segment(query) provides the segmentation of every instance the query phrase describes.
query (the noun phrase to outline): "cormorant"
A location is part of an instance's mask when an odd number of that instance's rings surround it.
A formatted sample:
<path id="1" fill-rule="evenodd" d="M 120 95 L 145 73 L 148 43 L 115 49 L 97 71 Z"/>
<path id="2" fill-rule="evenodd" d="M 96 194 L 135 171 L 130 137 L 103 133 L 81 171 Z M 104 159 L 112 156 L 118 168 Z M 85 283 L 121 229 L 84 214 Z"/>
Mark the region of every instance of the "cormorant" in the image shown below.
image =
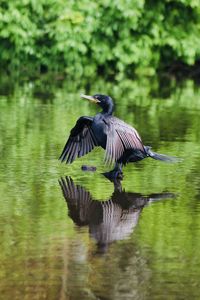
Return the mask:
<path id="1" fill-rule="evenodd" d="M 115 168 L 106 174 L 113 178 L 122 177 L 122 166 L 130 162 L 134 162 L 139 161 L 147 157 L 162 161 L 173 162 L 177 160 L 176 158 L 153 152 L 149 146 L 144 146 L 142 141 L 136 129 L 119 119 L 113 116 L 114 106 L 112 98 L 106 95 L 96 94 L 93 96 L 81 95 L 82 98 L 94 103 L 101 107 L 102 111 L 93 117 L 83 116 L 78 119 L 75 126 L 71 130 L 70 135 L 59 159 L 67 163 L 71 163 L 78 157 L 80 157 L 88 153 L 96 146 L 100 146 L 106 150 L 105 158 L 105 162 L 109 164 L 111 163 L 115 163 Z"/>

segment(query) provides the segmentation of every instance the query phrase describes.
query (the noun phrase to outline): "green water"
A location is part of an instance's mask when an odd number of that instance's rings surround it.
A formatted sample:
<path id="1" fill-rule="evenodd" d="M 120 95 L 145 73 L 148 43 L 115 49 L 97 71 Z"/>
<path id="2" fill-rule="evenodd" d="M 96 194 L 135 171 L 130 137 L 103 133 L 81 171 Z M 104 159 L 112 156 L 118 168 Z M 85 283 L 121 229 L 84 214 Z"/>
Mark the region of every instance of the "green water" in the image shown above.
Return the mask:
<path id="1" fill-rule="evenodd" d="M 0 89 L 0 200 L 0 294 L 1 299 L 148 299 L 199 299 L 200 289 L 199 283 L 200 273 L 200 108 L 200 89 L 190 80 L 180 86 L 162 87 L 158 90 L 157 82 L 125 80 L 118 85 L 94 79 L 89 83 L 81 85 L 74 82 L 55 83 L 35 81 L 11 85 L 2 85 Z M 80 93 L 92 93 L 103 92 L 115 97 L 116 109 L 115 114 L 138 129 L 146 145 L 151 145 L 155 151 L 180 157 L 184 160 L 177 164 L 167 164 L 149 159 L 124 167 L 124 179 L 122 183 L 122 192 L 118 191 L 113 194 L 115 186 L 100 174 L 109 169 L 103 163 L 104 153 L 102 149 L 96 149 L 88 155 L 76 161 L 71 165 L 60 164 L 58 158 L 71 128 L 80 115 L 93 115 L 98 111 L 96 107 L 79 98 Z M 67 180 L 72 184 L 74 189 L 80 190 L 71 206 L 69 197 L 64 198 L 58 180 L 70 176 Z M 85 196 L 96 208 L 87 217 L 80 214 L 85 204 Z M 97 172 L 84 172 L 80 170 L 83 164 L 97 166 Z M 93 202 L 97 200 L 106 201 L 110 202 Z M 109 214 L 104 213 L 112 207 Z M 115 215 L 121 217 L 116 221 Z M 161 199 L 153 200 L 160 195 Z M 129 220 L 123 225 L 124 220 Z"/>

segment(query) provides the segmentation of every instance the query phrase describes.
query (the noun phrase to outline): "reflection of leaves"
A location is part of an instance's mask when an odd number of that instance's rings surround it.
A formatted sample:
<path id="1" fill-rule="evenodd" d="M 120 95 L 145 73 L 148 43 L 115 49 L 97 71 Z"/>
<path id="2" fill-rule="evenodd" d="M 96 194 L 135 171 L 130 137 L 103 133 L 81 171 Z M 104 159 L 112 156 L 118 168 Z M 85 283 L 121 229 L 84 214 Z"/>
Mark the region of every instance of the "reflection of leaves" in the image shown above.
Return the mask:
<path id="1" fill-rule="evenodd" d="M 97 92 L 102 92 L 112 96 L 116 104 L 116 108 L 115 115 L 132 125 L 139 131 L 145 144 L 153 146 L 154 150 L 179 156 L 192 155 L 188 153 L 195 145 L 191 146 L 187 148 L 187 140 L 194 142 L 199 140 L 199 125 L 198 114 L 194 115 L 194 112 L 200 109 L 199 96 L 199 90 L 194 88 L 192 81 L 188 81 L 184 87 L 178 87 L 174 88 L 168 98 L 162 99 L 157 92 L 157 100 L 151 93 L 152 86 L 156 89 L 157 82 L 149 82 L 146 78 L 139 81 L 123 80 L 116 85 L 112 82 L 106 82 L 101 79 L 95 80 L 89 85 L 87 81 L 81 80 L 81 82 L 68 80 L 65 84 L 57 81 L 57 86 L 47 79 L 43 78 L 43 83 L 39 80 L 31 83 L 25 83 L 22 89 L 10 84 L 12 78 L 8 77 L 9 83 L 5 81 L 1 85 L 1 94 L 5 95 L 10 91 L 9 98 L 18 99 L 18 105 L 13 101 L 12 108 L 14 114 L 20 116 L 21 110 L 21 105 L 26 107 L 27 113 L 19 118 L 21 123 L 13 129 L 13 114 L 9 118 L 7 113 L 2 114 L 2 134 L 1 138 L 2 142 L 3 152 L 2 161 L 11 155 L 15 161 L 12 153 L 16 153 L 17 149 L 12 147 L 8 149 L 3 141 L 7 141 L 11 136 L 14 142 L 17 136 L 18 141 L 27 141 L 24 145 L 24 151 L 28 156 L 32 157 L 32 146 L 40 153 L 41 161 L 49 152 L 53 155 L 59 155 L 65 139 L 68 133 L 76 121 L 76 119 L 82 115 L 94 115 L 98 111 L 97 108 L 86 103 L 79 99 L 79 94 L 87 89 L 87 94 L 93 94 Z M 179 141 L 182 154 L 176 152 L 176 148 L 171 150 L 166 148 L 159 150 L 161 145 L 165 147 L 165 143 L 173 140 L 176 145 Z M 49 106 L 49 110 L 45 115 L 42 106 L 50 102 L 58 108 L 56 114 Z M 20 131 L 20 124 L 26 124 L 25 128 L 35 128 L 25 139 L 23 131 Z M 89 163 L 87 155 L 83 160 L 78 160 L 75 164 Z M 89 160 L 96 159 L 96 155 L 90 154 Z M 99 165 L 102 165 L 103 152 L 101 157 L 99 157 Z M 41 128 L 48 128 L 47 132 L 40 132 Z M 40 147 L 37 147 L 38 141 L 41 141 Z M 20 157 L 25 156 L 21 152 Z M 23 164 L 17 167 L 23 168 Z M 1 80 L 5 80 L 4 76 Z"/>

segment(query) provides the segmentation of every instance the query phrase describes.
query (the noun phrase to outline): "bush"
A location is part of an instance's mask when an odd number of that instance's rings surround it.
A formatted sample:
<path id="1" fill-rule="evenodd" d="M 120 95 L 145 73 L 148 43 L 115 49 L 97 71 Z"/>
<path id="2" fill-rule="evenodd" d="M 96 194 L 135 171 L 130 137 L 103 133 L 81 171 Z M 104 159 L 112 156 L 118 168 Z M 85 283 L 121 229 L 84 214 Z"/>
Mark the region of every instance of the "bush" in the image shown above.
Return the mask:
<path id="1" fill-rule="evenodd" d="M 102 0 L 97 3 L 87 0 L 76 1 L 72 0 L 11 0 L 7 1 L 2 0 L 0 10 L 0 56 L 1 66 L 7 66 L 18 71 L 29 70 L 31 68 L 35 71 L 54 71 L 82 76 L 84 74 L 90 76 L 95 73 L 102 73 L 117 76 L 126 75 L 131 76 L 135 73 L 154 74 L 157 69 L 169 66 L 178 61 L 188 65 L 193 65 L 200 57 L 200 15 L 199 0 L 176 0 L 172 1 L 134 0 Z"/>

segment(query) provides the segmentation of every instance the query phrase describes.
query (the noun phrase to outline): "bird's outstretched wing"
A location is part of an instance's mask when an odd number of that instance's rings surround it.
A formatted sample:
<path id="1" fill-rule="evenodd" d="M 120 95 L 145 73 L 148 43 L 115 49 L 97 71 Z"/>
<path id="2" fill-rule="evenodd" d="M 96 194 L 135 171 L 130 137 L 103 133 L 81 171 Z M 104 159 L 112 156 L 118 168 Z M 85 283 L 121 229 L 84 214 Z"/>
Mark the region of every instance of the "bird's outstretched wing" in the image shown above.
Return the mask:
<path id="1" fill-rule="evenodd" d="M 68 206 L 70 216 L 77 225 L 81 226 L 88 225 L 89 221 L 89 216 L 91 204 L 94 202 L 90 193 L 81 186 L 77 185 L 76 186 L 70 176 L 65 178 L 60 178 L 59 183 L 61 188 L 65 199 Z"/>
<path id="2" fill-rule="evenodd" d="M 107 163 L 111 163 L 116 161 L 121 157 L 125 150 L 129 149 L 140 150 L 143 152 L 145 152 L 144 146 L 140 137 L 137 131 L 132 127 L 121 120 L 115 117 L 111 117 L 107 122 L 105 121 L 107 125 L 107 136 L 106 151 L 105 160 Z"/>
<path id="3" fill-rule="evenodd" d="M 91 151 L 94 147 L 98 145 L 95 136 L 91 127 L 93 121 L 93 117 L 82 117 L 77 120 L 75 127 L 71 129 L 70 135 L 62 152 L 62 153 L 59 158 L 62 162 L 66 160 L 66 163 L 71 163 L 78 157 L 79 157 L 83 156 Z"/>

